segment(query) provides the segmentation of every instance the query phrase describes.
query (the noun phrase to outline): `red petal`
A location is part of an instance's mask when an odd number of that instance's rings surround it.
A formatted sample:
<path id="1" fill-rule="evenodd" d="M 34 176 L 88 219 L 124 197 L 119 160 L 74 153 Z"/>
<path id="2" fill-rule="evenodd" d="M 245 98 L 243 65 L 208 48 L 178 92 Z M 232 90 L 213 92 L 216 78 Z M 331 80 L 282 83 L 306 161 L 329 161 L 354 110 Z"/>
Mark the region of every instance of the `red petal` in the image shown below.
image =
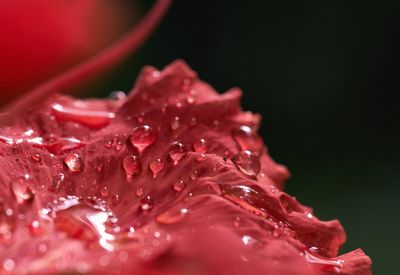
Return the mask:
<path id="1" fill-rule="evenodd" d="M 0 189 L 2 199 L 2 224 L 4 249 L 0 250 L 0 260 L 14 262 L 13 270 L 38 274 L 75 271 L 91 271 L 96 274 L 235 274 L 344 274 L 370 274 L 370 259 L 359 250 L 337 257 L 338 250 L 345 240 L 345 233 L 338 221 L 322 222 L 312 215 L 310 208 L 304 206 L 282 191 L 283 182 L 290 175 L 285 167 L 274 162 L 265 149 L 259 146 L 259 138 L 256 133 L 260 120 L 259 116 L 241 110 L 239 103 L 241 92 L 236 88 L 221 95 L 199 79 L 182 61 L 176 61 L 160 72 L 150 66 L 144 69 L 133 90 L 126 99 L 80 101 L 67 97 L 58 96 L 45 103 L 33 113 L 20 115 L 12 127 L 1 130 L 0 157 L 0 181 L 5 188 Z M 35 146 L 29 140 L 37 138 L 46 141 L 50 135 L 54 139 L 73 137 L 81 141 L 80 147 L 50 152 L 46 147 Z M 34 196 L 30 205 L 18 203 L 9 188 L 10 182 L 27 174 L 30 179 L 23 183 L 31 189 Z M 84 108 L 60 116 L 53 108 L 55 102 L 67 106 L 83 104 Z M 40 236 L 30 234 L 23 230 L 34 220 L 38 220 L 42 228 Z M 239 141 L 233 133 L 244 126 L 254 132 Z M 70 158 L 79 159 L 79 171 L 71 171 Z M 239 159 L 242 150 L 251 150 Z M 41 162 L 34 161 L 39 154 Z M 112 118 L 104 113 L 116 114 Z"/>

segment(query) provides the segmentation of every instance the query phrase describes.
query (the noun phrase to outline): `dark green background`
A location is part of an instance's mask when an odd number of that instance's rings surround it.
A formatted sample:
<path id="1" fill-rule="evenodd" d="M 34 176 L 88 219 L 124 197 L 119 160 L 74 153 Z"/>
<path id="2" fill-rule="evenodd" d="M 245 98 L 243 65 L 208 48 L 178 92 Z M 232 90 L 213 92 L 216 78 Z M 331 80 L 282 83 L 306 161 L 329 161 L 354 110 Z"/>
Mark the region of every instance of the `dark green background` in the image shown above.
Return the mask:
<path id="1" fill-rule="evenodd" d="M 376 0 L 374 4 L 361 1 L 228 1 L 200 1 L 176 0 L 167 17 L 148 43 L 133 57 L 103 82 L 99 91 L 104 95 L 115 89 L 129 90 L 141 67 L 148 64 L 161 67 L 178 58 L 186 60 L 201 77 L 222 92 L 233 86 L 239 86 L 244 90 L 243 103 L 244 108 L 262 114 L 264 119 L 261 132 L 274 158 L 290 168 L 292 175 L 286 190 L 304 204 L 314 207 L 316 215 L 322 219 L 340 219 L 348 235 L 348 240 L 342 252 L 361 247 L 373 260 L 373 270 L 375 274 L 398 274 L 399 226 L 400 163 L 399 156 L 400 124 L 399 97 L 400 79 L 400 4 Z M 149 4 L 140 6 L 144 11 Z"/>

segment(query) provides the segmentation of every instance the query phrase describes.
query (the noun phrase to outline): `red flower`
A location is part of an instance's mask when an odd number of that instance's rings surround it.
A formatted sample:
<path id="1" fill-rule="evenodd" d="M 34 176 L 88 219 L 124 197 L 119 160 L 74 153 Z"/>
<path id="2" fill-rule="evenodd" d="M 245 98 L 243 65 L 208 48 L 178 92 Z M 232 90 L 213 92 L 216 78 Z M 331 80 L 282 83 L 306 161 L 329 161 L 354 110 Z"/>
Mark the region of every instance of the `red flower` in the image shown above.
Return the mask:
<path id="1" fill-rule="evenodd" d="M 337 253 L 346 236 L 338 221 L 322 222 L 312 215 L 312 211 L 282 191 L 283 182 L 289 175 L 285 167 L 277 164 L 270 158 L 257 133 L 260 117 L 241 110 L 239 106 L 240 90 L 234 89 L 220 96 L 179 60 L 160 72 L 150 67 L 145 68 L 128 98 L 113 100 L 93 100 L 83 101 L 63 96 L 55 96 L 39 106 L 33 113 L 25 113 L 8 128 L 1 130 L 0 178 L 2 183 L 2 239 L 6 249 L 1 255 L 3 262 L 12 263 L 14 272 L 27 271 L 39 274 L 64 271 L 91 271 L 96 274 L 131 274 L 135 272 L 153 274 L 257 274 L 267 270 L 271 274 L 369 274 L 370 259 L 359 250 L 338 257 Z"/>
<path id="2" fill-rule="evenodd" d="M 314 216 L 311 209 L 304 206 L 282 191 L 284 182 L 289 175 L 287 168 L 273 161 L 257 132 L 261 116 L 241 111 L 239 103 L 241 92 L 237 88 L 220 95 L 204 82 L 181 61 L 176 61 L 161 72 L 151 67 L 145 67 L 130 95 L 116 94 L 113 99 L 95 100 L 79 100 L 68 96 L 54 95 L 44 100 L 44 95 L 67 89 L 123 56 L 142 41 L 157 21 L 158 15 L 165 11 L 169 1 L 160 0 L 153 10 L 136 31 L 103 55 L 36 89 L 29 95 L 10 107 L 5 114 L 8 124 L 0 129 L 0 225 L 0 260 L 2 273 L 56 274 L 73 272 L 99 274 L 223 274 L 324 275 L 328 274 L 369 275 L 371 260 L 360 249 L 338 257 L 338 250 L 345 240 L 345 233 L 338 221 L 322 222 Z"/>

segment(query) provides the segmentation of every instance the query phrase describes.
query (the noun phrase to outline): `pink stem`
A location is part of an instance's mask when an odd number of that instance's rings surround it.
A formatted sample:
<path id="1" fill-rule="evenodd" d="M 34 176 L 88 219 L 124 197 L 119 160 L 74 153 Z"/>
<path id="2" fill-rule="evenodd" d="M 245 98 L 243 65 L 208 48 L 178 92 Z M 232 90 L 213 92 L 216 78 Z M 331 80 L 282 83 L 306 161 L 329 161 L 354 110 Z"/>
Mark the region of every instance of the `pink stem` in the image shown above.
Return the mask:
<path id="1" fill-rule="evenodd" d="M 158 0 L 149 12 L 131 31 L 115 43 L 101 52 L 97 55 L 57 76 L 29 91 L 23 96 L 7 106 L 4 110 L 1 120 L 4 122 L 16 115 L 20 111 L 31 108 L 36 104 L 53 93 L 66 93 L 79 85 L 92 79 L 97 75 L 110 69 L 127 56 L 137 50 L 146 40 L 159 23 L 171 4 L 172 0 Z"/>

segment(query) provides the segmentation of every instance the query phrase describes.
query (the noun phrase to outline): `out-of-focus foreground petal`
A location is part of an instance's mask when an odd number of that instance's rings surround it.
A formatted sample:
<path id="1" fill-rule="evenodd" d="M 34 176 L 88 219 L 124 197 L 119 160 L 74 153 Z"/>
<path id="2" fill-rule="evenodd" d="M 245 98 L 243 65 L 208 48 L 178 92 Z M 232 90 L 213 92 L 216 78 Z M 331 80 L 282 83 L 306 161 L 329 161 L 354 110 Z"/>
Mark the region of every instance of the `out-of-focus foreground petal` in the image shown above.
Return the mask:
<path id="1" fill-rule="evenodd" d="M 0 5 L 0 98 L 1 102 L 25 91 L 89 57 L 112 42 L 125 31 L 128 21 L 122 5 L 120 1 L 94 0 L 56 0 L 1 0 Z M 134 16 L 134 12 L 129 11 L 129 16 Z"/>

